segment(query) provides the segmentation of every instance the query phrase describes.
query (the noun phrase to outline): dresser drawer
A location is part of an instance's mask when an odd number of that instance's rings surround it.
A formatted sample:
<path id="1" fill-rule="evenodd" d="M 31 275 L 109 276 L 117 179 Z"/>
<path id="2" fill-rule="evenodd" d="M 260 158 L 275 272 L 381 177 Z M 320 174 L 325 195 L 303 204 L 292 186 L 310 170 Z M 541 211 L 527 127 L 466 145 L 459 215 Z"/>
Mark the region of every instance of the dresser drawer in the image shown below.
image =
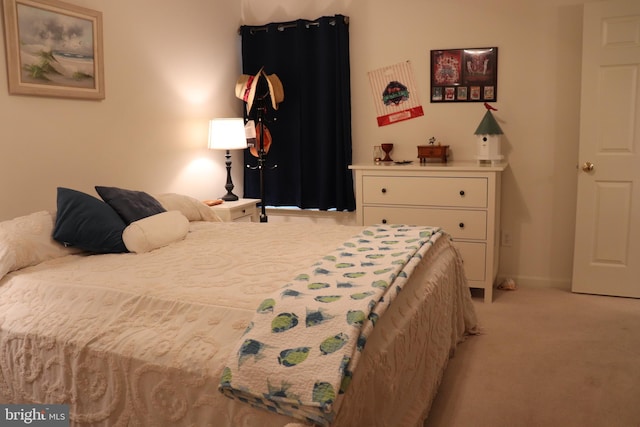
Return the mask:
<path id="1" fill-rule="evenodd" d="M 229 217 L 231 221 L 236 222 L 250 222 L 252 216 L 255 212 L 255 207 L 238 206 L 229 210 Z"/>
<path id="2" fill-rule="evenodd" d="M 473 281 L 484 281 L 486 274 L 485 270 L 486 262 L 486 243 L 466 242 L 462 242 L 454 240 L 454 244 L 459 250 L 462 256 L 464 263 L 465 274 L 468 280 Z"/>
<path id="3" fill-rule="evenodd" d="M 487 215 L 486 211 L 422 208 L 365 206 L 363 209 L 364 221 L 364 225 L 370 225 L 382 223 L 396 224 L 419 225 L 438 226 L 442 228 L 455 238 L 464 239 L 482 240 L 486 239 L 487 222 Z"/>
<path id="4" fill-rule="evenodd" d="M 235 215 L 232 221 L 233 222 L 252 222 L 253 220 L 253 213 L 250 213 L 246 214 L 239 214 Z"/>
<path id="5" fill-rule="evenodd" d="M 364 204 L 416 205 L 463 207 L 474 207 L 483 208 L 487 207 L 487 178 L 474 178 L 454 177 L 450 178 L 438 177 L 404 176 L 395 177 L 383 176 L 363 176 L 362 197 Z"/>

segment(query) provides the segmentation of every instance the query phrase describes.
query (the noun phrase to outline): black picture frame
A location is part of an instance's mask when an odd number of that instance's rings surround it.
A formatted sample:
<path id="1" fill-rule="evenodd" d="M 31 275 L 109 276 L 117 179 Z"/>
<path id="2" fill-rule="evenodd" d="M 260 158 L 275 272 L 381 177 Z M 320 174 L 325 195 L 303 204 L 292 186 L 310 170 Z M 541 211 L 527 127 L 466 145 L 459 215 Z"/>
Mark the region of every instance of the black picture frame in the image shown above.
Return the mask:
<path id="1" fill-rule="evenodd" d="M 430 103 L 453 102 L 496 102 L 498 98 L 497 74 L 498 70 L 498 47 L 485 47 L 483 48 L 471 48 L 431 50 L 430 59 L 430 75 L 431 82 Z"/>

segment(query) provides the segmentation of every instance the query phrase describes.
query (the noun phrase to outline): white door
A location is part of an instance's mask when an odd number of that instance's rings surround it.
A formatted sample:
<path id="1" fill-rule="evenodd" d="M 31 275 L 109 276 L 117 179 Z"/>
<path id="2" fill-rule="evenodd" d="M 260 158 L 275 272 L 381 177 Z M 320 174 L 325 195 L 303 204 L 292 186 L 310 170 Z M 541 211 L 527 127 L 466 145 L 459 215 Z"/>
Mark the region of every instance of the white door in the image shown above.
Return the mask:
<path id="1" fill-rule="evenodd" d="M 576 292 L 640 298 L 640 0 L 616 0 L 601 2 L 592 2 L 584 5 L 581 109 L 578 192 L 572 290 Z"/>

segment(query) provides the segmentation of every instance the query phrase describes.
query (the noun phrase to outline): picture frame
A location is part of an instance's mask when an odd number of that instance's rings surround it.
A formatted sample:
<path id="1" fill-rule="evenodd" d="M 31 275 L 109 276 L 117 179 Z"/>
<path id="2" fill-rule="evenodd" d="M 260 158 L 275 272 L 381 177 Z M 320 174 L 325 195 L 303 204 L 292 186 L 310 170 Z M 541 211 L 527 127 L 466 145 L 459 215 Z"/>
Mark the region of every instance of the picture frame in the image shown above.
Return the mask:
<path id="1" fill-rule="evenodd" d="M 105 99 L 102 23 L 102 13 L 97 11 L 56 0 L 2 0 L 3 6 L 9 94 L 96 100 Z"/>
<path id="2" fill-rule="evenodd" d="M 485 47 L 479 48 L 444 49 L 430 51 L 430 78 L 431 84 L 430 103 L 451 102 L 497 102 L 498 88 L 497 84 L 498 60 L 498 47 Z"/>

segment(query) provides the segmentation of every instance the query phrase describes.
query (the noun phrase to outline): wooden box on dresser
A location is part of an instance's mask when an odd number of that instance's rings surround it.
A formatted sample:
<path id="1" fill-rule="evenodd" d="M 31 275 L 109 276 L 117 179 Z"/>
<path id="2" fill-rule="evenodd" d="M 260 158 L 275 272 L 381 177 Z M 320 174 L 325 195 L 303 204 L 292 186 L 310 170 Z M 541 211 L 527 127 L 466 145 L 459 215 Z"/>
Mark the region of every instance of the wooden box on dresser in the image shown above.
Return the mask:
<path id="1" fill-rule="evenodd" d="M 465 269 L 470 288 L 483 288 L 485 302 L 492 302 L 493 285 L 497 275 L 499 256 L 501 173 L 508 167 L 506 163 L 487 165 L 470 162 L 455 162 L 399 165 L 391 162 L 384 162 L 379 164 L 356 164 L 348 167 L 355 171 L 356 213 L 358 223 L 364 225 L 387 223 L 440 226 L 452 236 L 463 257 Z"/>

